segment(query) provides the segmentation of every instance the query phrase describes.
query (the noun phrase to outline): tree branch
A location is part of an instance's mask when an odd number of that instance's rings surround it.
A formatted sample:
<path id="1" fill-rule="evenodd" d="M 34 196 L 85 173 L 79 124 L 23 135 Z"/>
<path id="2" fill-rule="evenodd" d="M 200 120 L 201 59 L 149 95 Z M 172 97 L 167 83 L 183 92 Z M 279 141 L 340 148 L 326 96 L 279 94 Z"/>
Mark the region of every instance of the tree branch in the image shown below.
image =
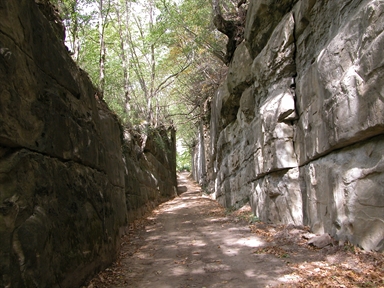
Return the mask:
<path id="1" fill-rule="evenodd" d="M 169 76 L 163 81 L 160 83 L 155 91 L 155 95 L 156 94 L 163 89 L 162 86 L 166 84 L 169 80 L 175 77 L 176 77 L 186 70 L 191 64 L 192 63 L 187 63 L 189 64 L 184 67 L 179 71 Z"/>

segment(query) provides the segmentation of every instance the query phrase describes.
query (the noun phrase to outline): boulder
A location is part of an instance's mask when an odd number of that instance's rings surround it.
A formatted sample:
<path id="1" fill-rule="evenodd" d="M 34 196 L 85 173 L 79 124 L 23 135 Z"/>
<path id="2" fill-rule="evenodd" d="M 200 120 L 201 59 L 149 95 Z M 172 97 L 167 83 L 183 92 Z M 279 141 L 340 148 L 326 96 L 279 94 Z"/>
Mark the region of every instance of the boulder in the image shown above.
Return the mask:
<path id="1" fill-rule="evenodd" d="M 316 247 L 316 248 L 320 248 L 320 249 L 325 247 L 331 244 L 332 243 L 332 239 L 330 235 L 326 233 L 319 236 L 311 237 L 313 238 L 309 239 L 307 243 Z"/>

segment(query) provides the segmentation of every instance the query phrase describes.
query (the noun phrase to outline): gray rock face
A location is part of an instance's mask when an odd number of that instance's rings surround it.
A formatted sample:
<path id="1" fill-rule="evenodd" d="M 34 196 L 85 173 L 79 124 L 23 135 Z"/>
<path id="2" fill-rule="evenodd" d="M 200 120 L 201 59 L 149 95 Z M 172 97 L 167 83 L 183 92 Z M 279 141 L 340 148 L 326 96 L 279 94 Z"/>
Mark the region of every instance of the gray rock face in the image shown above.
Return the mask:
<path id="1" fill-rule="evenodd" d="M 269 174 L 251 183 L 250 188 L 250 203 L 254 213 L 256 215 L 265 222 L 280 223 L 286 223 L 298 225 L 302 225 L 303 221 L 302 216 L 302 197 L 300 189 L 300 175 L 298 167 L 287 170 L 283 170 Z"/>
<path id="2" fill-rule="evenodd" d="M 380 249 L 379 244 L 384 237 L 383 221 L 384 197 L 384 191 L 382 178 L 384 170 L 384 136 L 378 136 L 367 141 L 347 147 L 339 151 L 331 153 L 300 168 L 300 174 L 303 179 L 305 188 L 303 192 L 304 214 L 307 218 L 305 223 L 312 227 L 313 232 L 319 234 L 328 233 L 343 241 L 348 240 L 359 245 L 365 249 Z"/>
<path id="3" fill-rule="evenodd" d="M 384 131 L 384 71 L 383 52 L 384 1 L 338 1 L 251 1 L 248 11 L 244 43 L 237 48 L 227 77 L 212 102 L 211 125 L 211 155 L 206 156 L 214 162 L 210 179 L 213 195 L 223 205 L 237 207 L 249 199 L 255 213 L 261 220 L 277 223 L 309 225 L 315 233 L 328 233 L 337 240 L 343 241 L 348 240 L 368 250 L 381 250 L 384 237 L 384 208 L 382 204 L 383 186 L 381 181 L 383 177 L 381 148 Z"/>
<path id="4" fill-rule="evenodd" d="M 120 236 L 128 222 L 161 198 L 173 196 L 176 186 L 175 169 L 175 133 L 163 131 L 149 137 L 143 154 L 139 159 L 134 151 L 138 146 L 135 140 L 128 141 L 122 146 L 122 130 L 116 118 L 103 103 L 95 98 L 96 91 L 85 73 L 74 64 L 52 26 L 33 1 L 15 1 L 1 1 L 0 8 L 0 209 L 0 287 L 79 287 L 87 277 L 114 261 L 120 246 Z"/>
<path id="5" fill-rule="evenodd" d="M 283 17 L 290 11 L 297 0 L 283 0 L 279 1 L 271 0 L 261 0 L 257 1 L 250 1 L 250 3 L 247 15 L 245 31 L 245 39 L 250 52 L 254 59 L 262 50 L 263 50 L 269 39 L 272 33 Z M 307 2 L 313 2 L 313 0 L 309 1 Z"/>
<path id="6" fill-rule="evenodd" d="M 297 35 L 298 49 L 297 55 L 298 61 L 297 92 L 298 100 L 297 104 L 301 113 L 299 122 L 297 126 L 296 147 L 299 163 L 303 164 L 318 156 L 340 147 L 383 133 L 384 112 L 383 91 L 383 57 L 384 37 L 382 33 L 384 26 L 381 12 L 384 8 L 384 3 L 380 1 L 353 1 L 348 5 L 342 1 L 334 1 L 324 5 L 316 4 L 313 9 L 318 9 L 318 14 L 313 16 L 313 21 L 324 22 L 318 29 L 312 29 L 309 25 L 301 35 Z M 324 33 L 329 33 L 328 37 L 324 37 Z M 361 2 L 360 6 L 356 5 Z"/>
<path id="7" fill-rule="evenodd" d="M 308 241 L 308 244 L 312 245 L 318 248 L 323 248 L 326 246 L 331 244 L 332 243 L 332 239 L 329 234 L 326 233 L 319 236 L 316 236 L 312 238 Z"/>

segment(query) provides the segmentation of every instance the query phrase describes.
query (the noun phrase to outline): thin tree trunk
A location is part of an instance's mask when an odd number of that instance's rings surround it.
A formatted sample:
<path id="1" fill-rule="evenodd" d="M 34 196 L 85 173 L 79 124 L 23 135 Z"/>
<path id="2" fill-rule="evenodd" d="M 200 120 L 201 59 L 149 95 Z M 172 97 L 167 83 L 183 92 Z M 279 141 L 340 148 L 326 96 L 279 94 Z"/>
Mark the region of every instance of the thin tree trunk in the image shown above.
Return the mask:
<path id="1" fill-rule="evenodd" d="M 72 56 L 75 62 L 78 63 L 79 57 L 80 47 L 79 42 L 78 31 L 79 23 L 77 15 L 78 2 L 75 0 L 74 2 L 73 0 L 71 7 L 71 12 L 70 10 L 72 20 L 71 35 L 71 44 L 72 48 L 73 56 Z"/>
<path id="2" fill-rule="evenodd" d="M 120 55 L 122 63 L 123 70 L 124 84 L 124 97 L 125 111 L 128 115 L 130 111 L 130 96 L 129 89 L 130 85 L 129 78 L 129 60 L 126 53 L 128 50 L 126 38 L 124 36 L 122 20 L 122 16 L 119 11 L 120 6 L 117 2 L 118 8 L 117 10 L 116 8 L 116 13 L 118 24 L 118 31 L 120 42 Z M 129 16 L 130 10 L 125 10 L 126 16 L 126 21 L 129 22 Z M 129 0 L 126 0 L 126 9 L 128 9 L 129 8 L 128 1 Z M 128 25 L 127 27 L 126 25 L 125 29 L 129 29 Z"/>
<path id="3" fill-rule="evenodd" d="M 151 69 L 150 88 L 150 94 L 148 98 L 147 108 L 148 110 L 148 122 L 157 126 L 156 120 L 154 119 L 153 114 L 153 108 L 152 101 L 155 95 L 155 82 L 156 72 L 155 51 L 155 44 L 151 42 L 150 51 L 151 49 L 150 62 Z M 151 0 L 149 4 L 150 5 L 149 10 L 150 21 L 149 25 L 151 31 L 153 30 L 154 20 L 153 22 L 154 4 L 152 0 Z"/>
<path id="4" fill-rule="evenodd" d="M 130 104 L 131 97 L 132 98 L 129 93 L 130 81 L 129 66 L 130 68 L 130 57 L 126 57 L 126 65 L 124 69 L 125 69 L 125 79 L 124 83 L 125 87 L 125 108 L 128 113 L 131 109 Z M 125 7 L 126 5 L 125 14 L 125 26 L 128 32 L 130 25 L 131 5 L 131 1 L 129 0 L 125 0 Z M 130 44 L 128 34 L 127 32 L 124 43 L 125 43 L 124 49 L 125 51 L 129 51 L 129 46 Z"/>
<path id="5" fill-rule="evenodd" d="M 204 185 L 205 185 L 206 169 L 205 145 L 204 136 L 204 129 L 202 117 L 204 114 L 203 104 L 200 104 L 200 109 L 199 134 L 199 142 L 198 146 L 199 150 L 198 151 L 199 155 L 198 172 L 199 184 Z"/>
<path id="6" fill-rule="evenodd" d="M 99 8 L 98 6 L 99 12 L 98 18 L 99 38 L 99 45 L 100 49 L 99 58 L 99 87 L 101 95 L 100 94 L 101 98 L 103 98 L 105 86 L 105 68 L 106 52 L 104 34 L 105 23 L 103 7 L 103 0 L 99 0 Z"/>

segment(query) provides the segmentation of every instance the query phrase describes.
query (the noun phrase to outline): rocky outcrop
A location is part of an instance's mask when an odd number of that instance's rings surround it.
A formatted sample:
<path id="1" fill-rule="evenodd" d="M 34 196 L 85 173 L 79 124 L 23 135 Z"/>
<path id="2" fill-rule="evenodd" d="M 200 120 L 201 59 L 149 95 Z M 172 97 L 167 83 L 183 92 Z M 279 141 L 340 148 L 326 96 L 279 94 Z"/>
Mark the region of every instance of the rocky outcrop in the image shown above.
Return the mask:
<path id="1" fill-rule="evenodd" d="M 123 153 L 126 170 L 125 177 L 126 204 L 128 213 L 128 221 L 130 222 L 152 209 L 155 205 L 164 200 L 177 195 L 176 162 L 176 137 L 174 129 L 161 129 L 159 130 L 147 130 L 145 146 L 143 152 L 141 148 L 143 145 L 143 133 L 139 131 L 132 131 L 125 133 L 123 149 Z"/>
<path id="2" fill-rule="evenodd" d="M 148 136 L 147 147 L 138 159 L 134 150 L 139 144 L 126 133 L 126 143 L 116 116 L 110 112 L 104 103 L 95 97 L 96 91 L 86 74 L 75 65 L 49 19 L 44 16 L 43 9 L 32 1 L 1 1 L 0 9 L 0 201 L 0 287 L 77 287 L 88 277 L 114 260 L 120 247 L 120 236 L 128 222 L 145 208 L 149 201 L 157 201 L 161 197 L 172 197 L 176 184 L 175 174 L 174 137 L 171 132 L 158 132 Z"/>
<path id="3" fill-rule="evenodd" d="M 225 206 L 238 207 L 249 200 L 254 212 L 262 221 L 310 226 L 314 233 L 327 233 L 341 241 L 347 240 L 368 250 L 384 250 L 384 232 L 383 178 L 384 96 L 384 64 L 382 55 L 384 18 L 384 3 L 380 1 L 345 0 L 341 1 L 292 0 L 277 1 L 261 0 L 251 2 L 248 11 L 244 42 L 237 48 L 226 79 L 212 101 L 210 131 L 210 154 L 204 157 L 212 160 L 211 173 L 206 174 L 214 197 Z"/>

